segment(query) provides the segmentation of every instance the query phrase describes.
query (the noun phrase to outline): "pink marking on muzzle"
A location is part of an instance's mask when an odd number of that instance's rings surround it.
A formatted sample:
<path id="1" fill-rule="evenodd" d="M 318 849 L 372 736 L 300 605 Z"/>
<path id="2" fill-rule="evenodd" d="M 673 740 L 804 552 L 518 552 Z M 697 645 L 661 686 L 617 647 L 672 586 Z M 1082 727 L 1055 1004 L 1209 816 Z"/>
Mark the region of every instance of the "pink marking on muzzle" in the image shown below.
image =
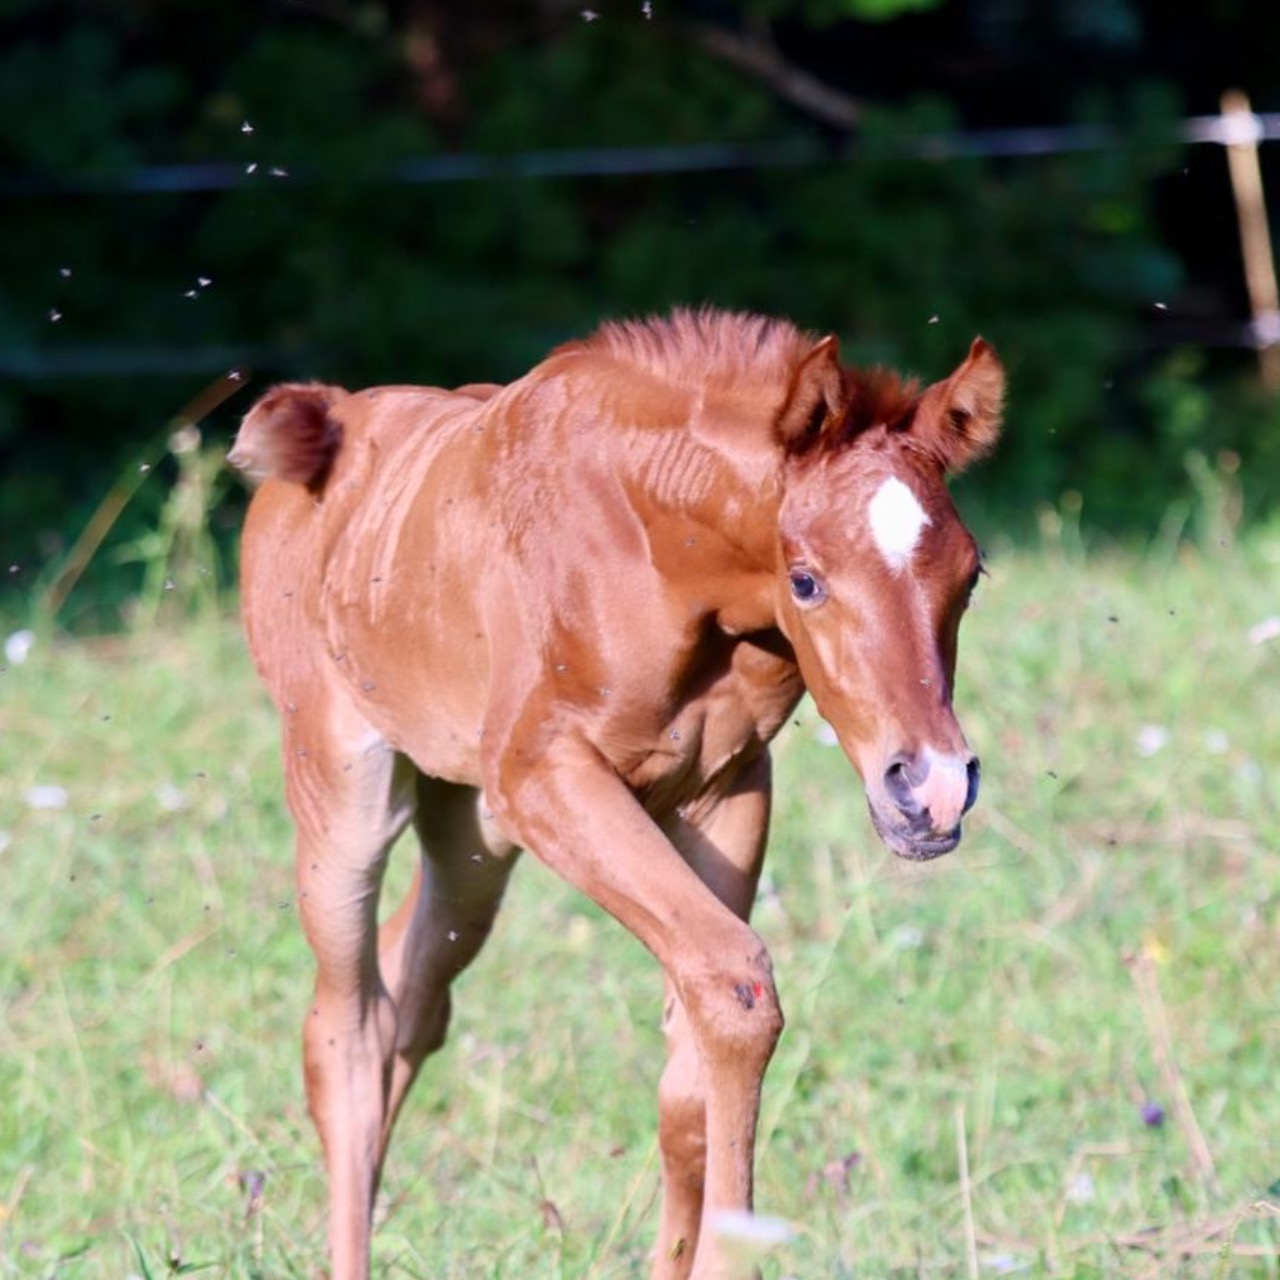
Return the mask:
<path id="1" fill-rule="evenodd" d="M 942 753 L 925 746 L 917 755 L 898 756 L 885 774 L 885 788 L 894 805 L 917 834 L 943 836 L 956 830 L 962 817 L 975 801 L 978 789 L 979 771 L 977 758 L 967 753 Z"/>
<path id="2" fill-rule="evenodd" d="M 937 753 L 926 746 L 920 754 L 919 769 L 924 774 L 918 785 L 912 787 L 913 797 L 922 810 L 928 813 L 933 831 L 940 834 L 953 830 L 976 799 L 978 787 L 978 765 L 975 756 Z"/>

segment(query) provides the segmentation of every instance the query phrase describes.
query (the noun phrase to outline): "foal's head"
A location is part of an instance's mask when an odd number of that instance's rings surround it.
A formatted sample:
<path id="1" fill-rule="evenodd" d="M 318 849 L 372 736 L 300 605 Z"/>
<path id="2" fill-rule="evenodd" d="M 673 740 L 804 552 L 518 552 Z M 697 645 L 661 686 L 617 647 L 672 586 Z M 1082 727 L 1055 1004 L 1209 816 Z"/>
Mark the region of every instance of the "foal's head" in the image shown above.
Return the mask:
<path id="1" fill-rule="evenodd" d="M 953 375 L 917 394 L 890 376 L 843 370 L 833 337 L 821 341 L 799 366 L 777 425 L 786 452 L 784 497 L 780 511 L 777 569 L 778 618 L 795 651 L 806 686 L 863 779 L 875 828 L 892 851 L 923 860 L 951 851 L 960 839 L 960 819 L 976 800 L 980 768 L 951 709 L 959 624 L 982 568 L 978 548 L 949 498 L 944 480 L 993 447 L 999 430 L 1005 374 L 993 350 L 979 339 Z"/>

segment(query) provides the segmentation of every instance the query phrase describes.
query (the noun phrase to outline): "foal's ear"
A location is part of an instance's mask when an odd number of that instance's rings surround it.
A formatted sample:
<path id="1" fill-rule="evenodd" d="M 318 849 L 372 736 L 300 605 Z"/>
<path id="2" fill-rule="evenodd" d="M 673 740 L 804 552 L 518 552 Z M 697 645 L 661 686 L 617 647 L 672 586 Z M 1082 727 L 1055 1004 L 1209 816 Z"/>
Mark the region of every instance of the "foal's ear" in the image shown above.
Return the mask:
<path id="1" fill-rule="evenodd" d="M 839 427 L 847 407 L 844 373 L 839 360 L 838 341 L 834 335 L 829 335 L 818 342 L 801 362 L 792 377 L 785 401 L 779 413 L 776 428 L 778 438 L 787 452 L 802 452 Z"/>
<path id="2" fill-rule="evenodd" d="M 930 386 L 922 395 L 909 430 L 919 443 L 936 456 L 947 473 L 955 474 L 991 451 L 997 442 L 1001 427 L 1006 375 L 993 347 L 980 337 L 972 343 L 967 359 L 947 378 Z"/>

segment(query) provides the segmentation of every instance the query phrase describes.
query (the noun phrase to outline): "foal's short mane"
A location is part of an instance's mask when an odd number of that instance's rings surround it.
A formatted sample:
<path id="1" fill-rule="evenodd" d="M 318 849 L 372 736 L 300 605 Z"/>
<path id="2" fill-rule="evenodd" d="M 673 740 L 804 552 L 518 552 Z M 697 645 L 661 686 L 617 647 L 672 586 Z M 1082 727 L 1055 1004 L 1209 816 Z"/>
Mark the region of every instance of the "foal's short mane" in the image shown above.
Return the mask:
<path id="1" fill-rule="evenodd" d="M 668 316 L 653 316 L 641 319 L 605 322 L 589 337 L 563 345 L 559 351 L 601 352 L 665 381 L 685 385 L 730 385 L 749 379 L 770 382 L 787 381 L 801 360 L 816 344 L 815 336 L 799 331 L 790 321 L 747 313 L 726 312 L 711 308 L 677 308 Z"/>
<path id="2" fill-rule="evenodd" d="M 604 323 L 591 336 L 562 345 L 557 352 L 600 352 L 665 381 L 681 385 L 733 388 L 749 382 L 787 389 L 800 364 L 820 340 L 784 319 L 705 308 L 677 308 L 670 315 Z M 823 434 L 823 448 L 841 448 L 862 431 L 878 425 L 896 426 L 908 416 L 918 393 L 915 381 L 905 382 L 890 369 L 845 370 L 846 410 L 840 429 Z"/>

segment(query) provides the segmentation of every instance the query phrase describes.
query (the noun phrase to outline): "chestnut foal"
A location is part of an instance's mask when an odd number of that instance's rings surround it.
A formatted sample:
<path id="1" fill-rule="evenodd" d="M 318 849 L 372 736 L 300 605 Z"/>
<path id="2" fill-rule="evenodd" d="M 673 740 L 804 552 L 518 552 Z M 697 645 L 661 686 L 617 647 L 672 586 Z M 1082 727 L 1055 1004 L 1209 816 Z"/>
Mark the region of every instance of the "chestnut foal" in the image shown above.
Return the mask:
<path id="1" fill-rule="evenodd" d="M 842 366 L 834 337 L 816 340 L 783 321 L 711 311 L 676 311 L 670 318 L 614 325 L 560 348 L 513 385 L 445 389 L 284 385 L 269 391 L 247 415 L 230 459 L 262 483 L 251 504 L 243 541 L 243 614 L 255 662 L 281 714 L 288 802 L 296 825 L 299 908 L 319 972 L 304 1035 L 307 1098 L 325 1150 L 330 1188 L 330 1244 L 334 1280 L 367 1277 L 372 1207 L 395 1118 L 424 1059 L 445 1040 L 452 983 L 485 942 L 519 848 L 526 848 L 633 932 L 663 966 L 668 1062 L 660 1084 L 661 1220 L 652 1276 L 664 1280 L 736 1276 L 715 1225 L 718 1213 L 752 1209 L 753 1150 L 763 1075 L 784 1024 L 767 949 L 747 923 L 762 865 L 770 805 L 770 740 L 807 689 L 862 778 L 875 830 L 896 854 L 924 860 L 952 850 L 978 787 L 978 765 L 951 710 L 958 627 L 979 570 L 979 552 L 952 505 L 943 481 L 996 443 L 1005 378 L 993 350 L 979 339 L 951 376 L 924 389 Z M 379 889 L 391 846 L 411 822 L 422 850 L 409 896 L 379 929 Z"/>

